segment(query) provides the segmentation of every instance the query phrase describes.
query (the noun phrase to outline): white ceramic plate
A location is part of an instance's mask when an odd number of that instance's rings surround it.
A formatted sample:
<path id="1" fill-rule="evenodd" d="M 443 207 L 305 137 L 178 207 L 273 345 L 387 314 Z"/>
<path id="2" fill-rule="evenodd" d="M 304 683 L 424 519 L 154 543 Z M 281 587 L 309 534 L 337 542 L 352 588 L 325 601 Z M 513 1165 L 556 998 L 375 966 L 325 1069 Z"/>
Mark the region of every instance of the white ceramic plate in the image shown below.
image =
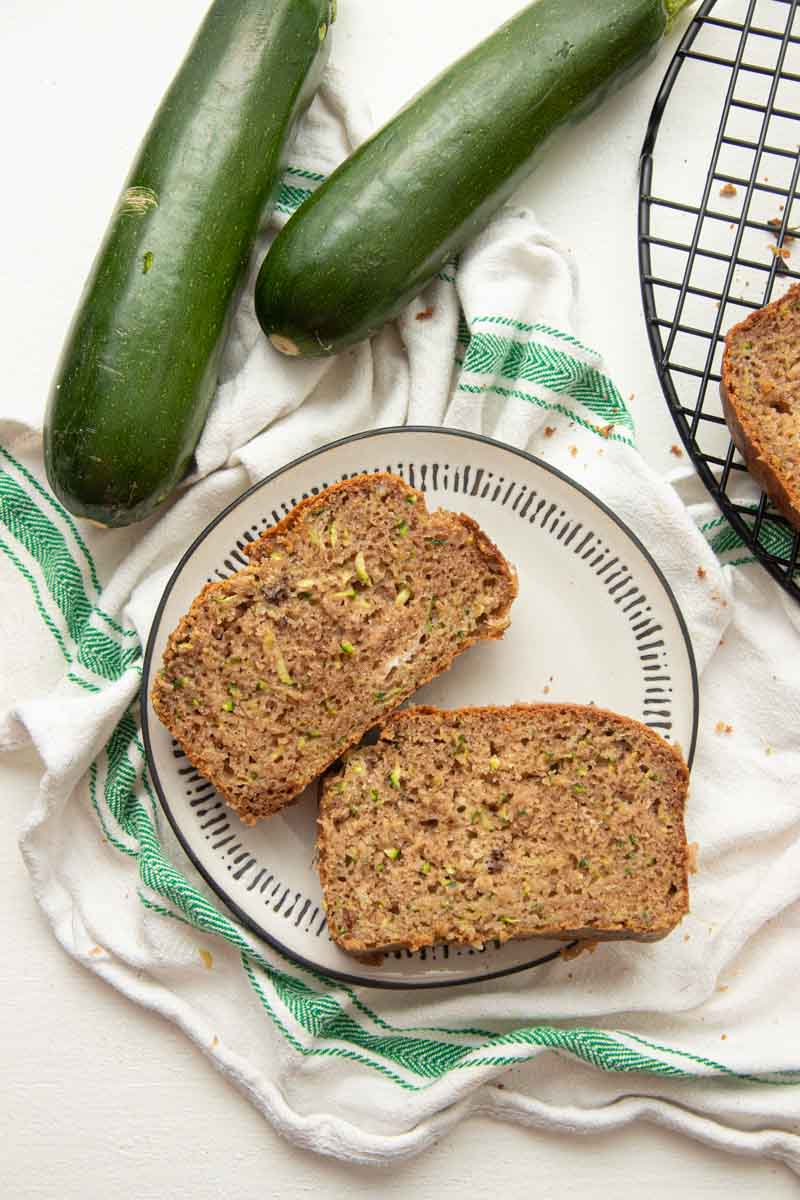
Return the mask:
<path id="1" fill-rule="evenodd" d="M 558 955 L 561 943 L 527 940 L 476 950 L 449 948 L 389 955 L 380 966 L 367 966 L 339 951 L 328 935 L 314 866 L 316 788 L 310 788 L 299 803 L 253 828 L 244 827 L 208 783 L 197 774 L 154 714 L 149 699 L 151 673 L 157 669 L 169 634 L 207 581 L 226 577 L 246 563 L 242 549 L 305 497 L 344 477 L 380 470 L 391 470 L 428 494 L 429 507 L 446 507 L 472 515 L 518 569 L 520 588 L 509 631 L 501 642 L 483 643 L 459 658 L 447 673 L 415 695 L 414 701 L 445 707 L 550 700 L 592 703 L 644 721 L 682 749 L 691 764 L 696 735 L 698 700 L 695 665 L 686 627 L 667 583 L 643 546 L 598 500 L 553 469 L 524 453 L 487 439 L 450 430 L 409 428 L 371 432 L 336 443 L 294 462 L 245 493 L 200 535 L 181 561 L 167 587 L 154 620 L 144 664 L 142 716 L 149 765 L 160 799 L 181 843 L 202 875 L 242 923 L 292 958 L 338 978 L 379 987 L 429 987 L 471 982 L 533 967 Z"/>

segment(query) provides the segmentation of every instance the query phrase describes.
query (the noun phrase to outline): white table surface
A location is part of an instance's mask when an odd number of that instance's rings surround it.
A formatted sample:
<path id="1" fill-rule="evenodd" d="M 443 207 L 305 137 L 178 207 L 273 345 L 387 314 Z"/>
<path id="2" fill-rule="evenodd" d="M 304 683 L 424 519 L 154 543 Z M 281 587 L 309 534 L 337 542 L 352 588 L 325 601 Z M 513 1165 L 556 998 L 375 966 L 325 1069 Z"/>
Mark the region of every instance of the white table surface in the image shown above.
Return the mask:
<path id="1" fill-rule="evenodd" d="M 422 1200 L 470 1195 L 639 1197 L 644 1183 L 652 1199 L 750 1193 L 769 1199 L 797 1194 L 797 1178 L 776 1164 L 726 1156 L 642 1123 L 614 1136 L 571 1139 L 545 1136 L 485 1120 L 470 1119 L 424 1157 L 383 1172 L 325 1161 L 287 1145 L 177 1030 L 135 1007 L 69 959 L 54 942 L 30 894 L 15 838 L 39 782 L 35 756 L 25 751 L 2 763 L 3 822 L 0 837 L 0 1059 L 4 1070 L 0 1102 L 0 1189 L 7 1198 L 185 1197 L 270 1196 L 407 1196 Z M 0 316 L 0 344 L 5 375 L 0 412 L 34 421 L 40 415 L 65 328 L 136 145 L 207 4 L 202 0 L 4 0 L 0 5 L 0 106 L 4 115 Z M 669 449 L 677 440 L 659 391 L 644 333 L 636 261 L 637 160 L 647 116 L 672 48 L 666 46 L 656 62 L 621 95 L 581 126 L 563 133 L 520 195 L 576 256 L 582 279 L 579 334 L 602 350 L 638 421 L 640 447 L 661 473 L 676 465 Z M 377 120 L 384 118 L 439 69 L 521 6 L 516 0 L 340 0 L 333 56 L 357 78 Z M 0 563 L 0 709 L 29 692 L 30 663 L 22 630 L 35 624 L 24 585 Z M 55 682 L 60 663 L 44 651 L 37 675 Z"/>

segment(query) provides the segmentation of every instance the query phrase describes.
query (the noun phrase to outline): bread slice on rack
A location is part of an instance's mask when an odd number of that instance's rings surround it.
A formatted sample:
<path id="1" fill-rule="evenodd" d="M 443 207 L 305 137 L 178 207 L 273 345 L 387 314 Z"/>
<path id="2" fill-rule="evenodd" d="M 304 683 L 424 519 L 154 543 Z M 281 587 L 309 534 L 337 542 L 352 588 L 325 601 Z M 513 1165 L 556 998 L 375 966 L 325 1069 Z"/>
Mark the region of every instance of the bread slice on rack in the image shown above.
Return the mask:
<path id="1" fill-rule="evenodd" d="M 424 495 L 390 474 L 372 474 L 341 482 L 306 500 L 250 547 L 249 565 L 223 582 L 208 584 L 171 635 L 151 694 L 156 713 L 192 762 L 249 825 L 293 801 L 325 768 L 421 686 L 448 668 L 456 657 L 482 639 L 502 637 L 517 588 L 515 572 L 472 519 L 443 510 L 428 512 Z"/>
<path id="2" fill-rule="evenodd" d="M 756 311 L 728 332 L 722 364 L 721 393 L 724 413 L 734 441 L 754 478 L 768 495 L 777 509 L 796 529 L 800 529 L 800 288 L 800 283 L 791 288 L 783 297 Z"/>
<path id="3" fill-rule="evenodd" d="M 635 721 L 591 706 L 539 704 L 446 711 L 416 706 L 396 713 L 384 724 L 378 742 L 352 751 L 324 781 L 318 821 L 318 863 L 331 935 L 340 947 L 354 955 L 451 943 L 475 946 L 517 938 L 655 940 L 668 934 L 688 911 L 688 854 L 683 820 L 689 773 L 679 753 L 653 731 Z"/>

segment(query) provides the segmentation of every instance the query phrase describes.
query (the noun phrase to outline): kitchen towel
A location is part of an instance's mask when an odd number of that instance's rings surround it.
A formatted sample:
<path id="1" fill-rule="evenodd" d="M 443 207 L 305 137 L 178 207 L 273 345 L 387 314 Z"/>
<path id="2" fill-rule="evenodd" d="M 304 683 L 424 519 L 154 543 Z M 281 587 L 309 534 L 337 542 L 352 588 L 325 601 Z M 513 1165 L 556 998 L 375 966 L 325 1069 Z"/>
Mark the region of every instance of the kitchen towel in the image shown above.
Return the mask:
<path id="1" fill-rule="evenodd" d="M 27 695 L 0 719 L 0 748 L 35 745 L 44 766 L 40 795 L 22 830 L 21 846 L 37 898 L 63 948 L 129 997 L 176 1022 L 286 1137 L 315 1151 L 368 1164 L 417 1154 L 471 1112 L 560 1132 L 595 1133 L 644 1117 L 722 1148 L 779 1158 L 800 1172 L 800 1033 L 794 997 L 800 905 L 800 824 L 797 659 L 799 609 L 742 551 L 683 469 L 670 482 L 657 478 L 636 451 L 634 423 L 602 360 L 573 334 L 576 276 L 568 258 L 528 212 L 510 207 L 374 342 L 329 360 L 293 361 L 278 357 L 257 329 L 248 288 L 244 290 L 228 343 L 217 397 L 197 453 L 195 473 L 163 513 L 132 529 L 105 532 L 73 519 L 52 496 L 44 479 L 40 432 L 15 421 L 0 422 L 0 541 L 12 587 L 37 619 L 25 648 Z M 385 993 L 342 986 L 286 960 L 241 928 L 194 871 L 159 811 L 145 765 L 137 708 L 143 646 L 163 588 L 183 551 L 205 524 L 252 483 L 301 454 L 349 433 L 405 423 L 450 426 L 491 435 L 540 456 L 593 491 L 651 548 L 687 617 L 700 673 L 703 709 L 688 812 L 689 837 L 700 844 L 690 915 L 668 939 L 651 945 L 611 944 L 535 971 L 468 987 L 421 993 Z M 277 206 L 252 261 L 254 271 L 276 229 L 369 129 L 335 72 L 330 72 L 297 140 Z M 31 695 L 47 642 L 64 657 L 58 686 Z"/>

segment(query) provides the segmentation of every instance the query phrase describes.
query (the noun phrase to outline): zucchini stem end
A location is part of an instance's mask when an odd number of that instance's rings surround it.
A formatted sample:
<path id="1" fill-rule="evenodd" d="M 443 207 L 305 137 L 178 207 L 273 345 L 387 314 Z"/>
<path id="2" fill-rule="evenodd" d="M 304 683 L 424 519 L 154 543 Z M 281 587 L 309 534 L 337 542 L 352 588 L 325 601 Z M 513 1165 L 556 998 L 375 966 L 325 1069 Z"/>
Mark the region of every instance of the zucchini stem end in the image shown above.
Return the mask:
<path id="1" fill-rule="evenodd" d="M 277 333 L 269 335 L 269 339 L 274 348 L 283 354 L 294 357 L 300 355 L 300 350 L 296 343 L 286 336 Z"/>

